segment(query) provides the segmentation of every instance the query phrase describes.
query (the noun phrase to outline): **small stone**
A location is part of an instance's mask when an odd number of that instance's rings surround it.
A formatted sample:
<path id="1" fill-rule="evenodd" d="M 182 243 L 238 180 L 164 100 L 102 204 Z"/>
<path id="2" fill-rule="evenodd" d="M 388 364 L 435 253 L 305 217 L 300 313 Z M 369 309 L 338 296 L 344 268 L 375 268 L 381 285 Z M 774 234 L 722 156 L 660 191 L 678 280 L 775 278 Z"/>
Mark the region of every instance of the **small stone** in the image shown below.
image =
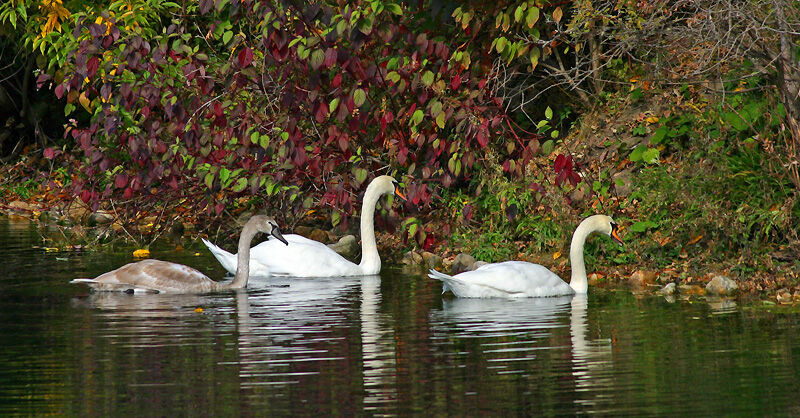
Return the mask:
<path id="1" fill-rule="evenodd" d="M 632 191 L 632 171 L 624 171 L 616 173 L 612 176 L 615 190 L 618 196 L 623 197 L 630 195 Z"/>
<path id="2" fill-rule="evenodd" d="M 709 294 L 718 295 L 729 295 L 735 292 L 738 288 L 738 284 L 733 280 L 725 276 L 714 274 L 710 282 L 706 286 L 706 290 Z"/>
<path id="3" fill-rule="evenodd" d="M 423 256 L 413 251 L 408 251 L 410 252 L 405 253 L 401 261 L 403 265 L 416 266 L 422 265 L 423 261 Z"/>
<path id="4" fill-rule="evenodd" d="M 308 226 L 304 226 L 300 225 L 302 226 L 298 226 L 293 229 L 293 233 L 300 235 L 304 237 L 309 237 L 314 229 L 313 227 Z"/>
<path id="5" fill-rule="evenodd" d="M 776 299 L 779 304 L 788 304 L 793 302 L 792 294 L 786 289 L 781 289 L 779 290 L 778 290 L 776 295 Z"/>
<path id="6" fill-rule="evenodd" d="M 440 269 L 442 266 L 442 257 L 427 251 L 425 251 L 421 254 L 423 259 L 424 264 L 429 268 L 436 269 Z"/>
<path id="7" fill-rule="evenodd" d="M 662 295 L 672 295 L 675 293 L 676 289 L 676 284 L 674 283 L 670 283 L 666 285 L 661 289 L 657 291 L 657 294 Z"/>
<path id="8" fill-rule="evenodd" d="M 456 256 L 453 262 L 451 270 L 453 274 L 456 274 L 468 270 L 469 267 L 474 264 L 476 260 L 469 254 L 465 253 L 461 253 Z"/>
<path id="9" fill-rule="evenodd" d="M 354 235 L 346 235 L 339 239 L 336 243 L 328 244 L 328 247 L 332 249 L 339 254 L 346 258 L 350 259 L 354 259 L 360 252 L 360 248 L 356 239 Z"/>
<path id="10" fill-rule="evenodd" d="M 322 243 L 326 243 L 328 238 L 328 236 L 327 232 L 317 228 L 315 228 L 308 236 L 308 238 Z"/>
<path id="11" fill-rule="evenodd" d="M 9 203 L 8 206 L 10 209 L 22 212 L 31 212 L 36 209 L 31 205 L 29 203 L 22 201 L 16 200 Z"/>
<path id="12" fill-rule="evenodd" d="M 80 198 L 75 198 L 72 202 L 68 207 L 67 216 L 69 219 L 77 222 L 82 220 L 90 214 L 91 212 L 87 206 Z"/>
<path id="13" fill-rule="evenodd" d="M 486 261 L 478 260 L 469 266 L 468 270 L 471 271 L 475 270 L 484 265 L 488 264 Z"/>
<path id="14" fill-rule="evenodd" d="M 703 287 L 696 285 L 689 285 L 683 284 L 678 287 L 681 294 L 688 295 L 703 295 L 707 292 Z"/>
<path id="15" fill-rule="evenodd" d="M 113 215 L 105 211 L 97 211 L 97 212 L 90 214 L 88 221 L 90 225 L 95 224 L 107 224 L 112 223 L 114 219 Z"/>
<path id="16" fill-rule="evenodd" d="M 629 279 L 630 283 L 635 286 L 644 287 L 648 285 L 654 284 L 657 274 L 656 272 L 650 271 L 638 270 L 632 274 Z"/>

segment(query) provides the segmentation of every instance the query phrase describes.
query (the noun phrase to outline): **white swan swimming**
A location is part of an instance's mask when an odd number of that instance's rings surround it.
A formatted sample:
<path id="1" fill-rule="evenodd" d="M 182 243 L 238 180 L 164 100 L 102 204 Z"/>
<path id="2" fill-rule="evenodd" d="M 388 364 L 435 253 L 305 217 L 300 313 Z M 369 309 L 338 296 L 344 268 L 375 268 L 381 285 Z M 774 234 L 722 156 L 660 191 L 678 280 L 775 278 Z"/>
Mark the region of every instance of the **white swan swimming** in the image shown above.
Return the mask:
<path id="1" fill-rule="evenodd" d="M 592 232 L 599 232 L 610 236 L 622 246 L 622 242 L 617 233 L 618 226 L 611 217 L 603 215 L 595 215 L 587 218 L 577 227 L 573 235 L 570 248 L 570 260 L 572 268 L 571 279 L 569 285 L 545 266 L 521 261 L 509 261 L 484 265 L 475 270 L 465 272 L 452 276 L 431 269 L 429 277 L 444 282 L 443 293 L 448 290 L 458 297 L 477 298 L 503 297 L 507 298 L 526 297 L 547 297 L 587 293 L 588 285 L 583 253 L 585 240 Z"/>
<path id="2" fill-rule="evenodd" d="M 291 244 L 287 247 L 278 244 L 276 240 L 271 239 L 251 248 L 250 270 L 253 276 L 262 276 L 277 275 L 299 277 L 326 277 L 371 275 L 380 273 L 381 262 L 377 248 L 374 227 L 374 214 L 378 200 L 383 194 L 393 194 L 404 200 L 406 199 L 399 190 L 399 185 L 392 177 L 384 175 L 375 178 L 369 185 L 365 193 L 362 205 L 360 227 L 362 246 L 362 256 L 360 264 L 356 264 L 346 259 L 324 244 L 296 234 L 289 234 L 284 237 Z M 225 269 L 230 272 L 235 271 L 237 267 L 237 256 L 226 251 L 204 239 L 204 243 Z"/>
<path id="3" fill-rule="evenodd" d="M 93 279 L 74 279 L 69 283 L 85 283 L 95 290 L 102 291 L 147 292 L 172 293 L 203 293 L 223 290 L 243 288 L 248 284 L 249 272 L 250 242 L 257 232 L 268 233 L 287 246 L 287 241 L 283 238 L 275 221 L 268 217 L 259 215 L 251 217 L 245 225 L 239 240 L 239 258 L 244 268 L 236 269 L 234 279 L 228 283 L 217 282 L 212 280 L 199 271 L 184 265 L 158 260 L 150 259 L 128 264 L 115 270 L 103 274 Z"/>

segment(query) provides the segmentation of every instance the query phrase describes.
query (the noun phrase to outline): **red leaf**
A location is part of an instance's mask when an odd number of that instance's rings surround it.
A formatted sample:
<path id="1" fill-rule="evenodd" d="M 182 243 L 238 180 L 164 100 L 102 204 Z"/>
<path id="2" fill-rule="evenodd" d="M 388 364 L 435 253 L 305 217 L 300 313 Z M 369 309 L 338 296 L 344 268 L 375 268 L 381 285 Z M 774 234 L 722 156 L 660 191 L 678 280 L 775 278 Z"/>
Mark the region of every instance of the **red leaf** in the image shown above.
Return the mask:
<path id="1" fill-rule="evenodd" d="M 97 57 L 91 57 L 87 62 L 87 76 L 89 77 L 93 77 L 97 71 L 98 70 L 100 61 Z"/>
<path id="2" fill-rule="evenodd" d="M 88 190 L 84 189 L 80 194 L 80 197 L 83 202 L 88 204 L 89 201 L 91 197 L 91 192 Z"/>
<path id="3" fill-rule="evenodd" d="M 249 66 L 253 62 L 254 58 L 253 51 L 249 47 L 245 47 L 238 53 L 238 59 L 239 65 L 243 68 Z"/>
<path id="4" fill-rule="evenodd" d="M 129 187 L 127 188 L 126 188 L 123 194 L 123 198 L 126 199 L 127 199 L 131 198 L 133 194 L 133 190 Z"/>
<path id="5" fill-rule="evenodd" d="M 213 107 L 215 116 L 217 117 L 221 117 L 223 113 L 222 110 L 222 106 L 220 102 L 215 102 Z"/>
<path id="6" fill-rule="evenodd" d="M 225 207 L 223 203 L 219 203 L 215 205 L 214 209 L 217 215 L 219 215 L 223 212 L 224 208 Z"/>
<path id="7" fill-rule="evenodd" d="M 120 188 L 126 187 L 128 182 L 128 178 L 127 175 L 123 174 L 117 174 L 115 178 L 115 187 Z"/>
<path id="8" fill-rule="evenodd" d="M 342 78 L 340 73 L 337 73 L 334 77 L 332 81 L 332 87 L 334 88 L 338 88 L 341 84 Z"/>
<path id="9" fill-rule="evenodd" d="M 451 83 L 451 87 L 454 91 L 455 90 L 459 88 L 461 83 L 461 79 L 460 75 L 457 74 L 452 78 Z"/>
<path id="10" fill-rule="evenodd" d="M 556 172 L 561 172 L 563 169 L 566 163 L 566 159 L 563 154 L 559 154 L 556 158 L 555 162 L 554 163 L 554 168 Z"/>
<path id="11" fill-rule="evenodd" d="M 56 98 L 61 99 L 63 96 L 65 88 L 63 84 L 59 84 L 55 89 Z"/>
<path id="12" fill-rule="evenodd" d="M 485 79 L 481 79 L 478 84 L 478 88 L 481 90 L 483 89 L 486 83 L 486 81 Z"/>
<path id="13" fill-rule="evenodd" d="M 487 146 L 488 142 L 488 136 L 487 136 L 485 131 L 481 129 L 479 129 L 476 138 L 481 147 L 484 148 Z"/>
<path id="14" fill-rule="evenodd" d="M 53 159 L 55 156 L 55 152 L 53 148 L 51 147 L 49 147 L 45 149 L 43 153 L 45 158 L 49 159 Z"/>
<path id="15" fill-rule="evenodd" d="M 318 106 L 316 111 L 315 114 L 315 118 L 318 123 L 322 123 L 323 122 L 327 119 L 329 112 L 329 108 L 327 103 L 321 102 Z"/>
<path id="16" fill-rule="evenodd" d="M 328 68 L 332 67 L 336 62 L 337 58 L 337 51 L 333 48 L 328 48 L 325 52 L 324 58 L 323 65 Z"/>
<path id="17" fill-rule="evenodd" d="M 43 85 L 46 81 L 50 80 L 50 75 L 46 73 L 41 73 L 37 78 L 37 89 L 41 89 Z"/>

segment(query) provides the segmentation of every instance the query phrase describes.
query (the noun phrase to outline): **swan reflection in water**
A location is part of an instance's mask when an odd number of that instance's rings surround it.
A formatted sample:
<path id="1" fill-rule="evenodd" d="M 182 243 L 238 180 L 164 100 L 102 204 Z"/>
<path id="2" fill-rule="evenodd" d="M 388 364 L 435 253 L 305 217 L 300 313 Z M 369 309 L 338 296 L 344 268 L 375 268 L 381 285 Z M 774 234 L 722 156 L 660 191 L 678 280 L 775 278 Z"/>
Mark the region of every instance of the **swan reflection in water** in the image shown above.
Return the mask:
<path id="1" fill-rule="evenodd" d="M 610 339 L 588 339 L 587 309 L 588 301 L 586 295 L 560 297 L 513 299 L 472 299 L 464 298 L 444 299 L 441 311 L 432 312 L 432 325 L 436 336 L 444 343 L 453 338 L 479 338 L 480 346 L 487 360 L 487 369 L 493 369 L 499 374 L 527 373 L 531 371 L 530 362 L 536 362 L 537 351 L 571 349 L 571 374 L 574 378 L 575 403 L 584 411 L 590 411 L 602 404 L 601 389 L 611 384 L 612 368 L 612 348 Z M 569 325 L 570 347 L 564 347 L 556 331 Z"/>

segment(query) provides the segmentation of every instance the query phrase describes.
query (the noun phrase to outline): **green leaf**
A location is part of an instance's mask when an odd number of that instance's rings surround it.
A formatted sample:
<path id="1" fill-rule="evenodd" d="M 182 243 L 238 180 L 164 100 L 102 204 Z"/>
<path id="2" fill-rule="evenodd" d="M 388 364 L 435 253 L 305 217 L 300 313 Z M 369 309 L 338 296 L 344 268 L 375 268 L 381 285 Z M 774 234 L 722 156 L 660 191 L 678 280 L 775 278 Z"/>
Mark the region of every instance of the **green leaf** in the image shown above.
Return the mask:
<path id="1" fill-rule="evenodd" d="M 554 147 L 555 144 L 553 140 L 548 140 L 543 143 L 541 148 L 543 156 L 544 155 L 548 155 L 553 151 Z"/>
<path id="2" fill-rule="evenodd" d="M 241 177 L 236 180 L 236 182 L 232 188 L 232 191 L 237 193 L 242 191 L 247 187 L 248 183 L 247 179 L 243 177 Z"/>
<path id="3" fill-rule="evenodd" d="M 359 169 L 355 169 L 355 176 L 356 180 L 359 184 L 363 183 L 366 179 L 368 174 L 367 170 L 362 168 L 357 168 Z"/>
<path id="4" fill-rule="evenodd" d="M 632 151 L 629 157 L 629 160 L 633 162 L 637 162 L 642 160 L 642 154 L 647 150 L 647 146 L 643 144 L 640 144 Z"/>
<path id="5" fill-rule="evenodd" d="M 536 47 L 532 47 L 532 48 L 529 55 L 530 62 L 533 68 L 537 66 L 541 53 L 540 49 Z"/>
<path id="6" fill-rule="evenodd" d="M 225 31 L 223 35 L 223 43 L 226 44 L 231 40 L 233 36 L 233 32 L 231 31 Z"/>
<path id="7" fill-rule="evenodd" d="M 551 120 L 553 115 L 553 113 L 552 109 L 548 106 L 545 111 L 545 116 L 547 120 Z"/>
<path id="8" fill-rule="evenodd" d="M 338 35 L 342 35 L 345 31 L 347 28 L 347 24 L 345 20 L 343 19 L 339 21 L 336 26 L 337 33 Z"/>
<path id="9" fill-rule="evenodd" d="M 425 86 L 430 87 L 433 83 L 434 79 L 434 75 L 431 71 L 427 70 L 422 76 L 422 80 L 425 85 Z"/>
<path id="10" fill-rule="evenodd" d="M 666 126 L 662 126 L 657 129 L 656 129 L 651 138 L 650 141 L 651 144 L 656 145 L 662 142 L 663 140 L 667 135 L 670 129 Z"/>
<path id="11" fill-rule="evenodd" d="M 631 225 L 631 231 L 639 233 L 644 232 L 648 230 L 650 228 L 656 227 L 658 225 L 656 223 L 648 220 L 649 221 L 644 221 L 636 222 Z"/>
<path id="12" fill-rule="evenodd" d="M 424 116 L 424 114 L 422 110 L 421 109 L 417 109 L 412 116 L 410 121 L 413 127 L 419 124 L 422 120 Z"/>
<path id="13" fill-rule="evenodd" d="M 386 75 L 387 80 L 394 82 L 392 83 L 396 83 L 400 80 L 401 76 L 395 71 L 391 71 Z M 391 59 L 390 62 L 391 64 Z M 388 64 L 387 67 L 388 69 Z"/>
<path id="14" fill-rule="evenodd" d="M 265 135 L 261 135 L 259 138 L 259 143 L 262 148 L 268 148 L 269 146 L 270 141 L 269 136 Z"/>
<path id="15" fill-rule="evenodd" d="M 552 131 L 551 132 L 551 138 L 555 139 L 559 136 L 559 132 L 558 130 L 554 130 Z"/>
<path id="16" fill-rule="evenodd" d="M 436 125 L 441 129 L 443 129 L 445 125 L 445 112 L 440 112 L 436 118 Z"/>
<path id="17" fill-rule="evenodd" d="M 500 53 L 504 50 L 507 43 L 507 39 L 504 37 L 499 37 L 501 38 L 498 38 L 495 47 L 496 45 L 496 50 L 499 54 Z"/>
<path id="18" fill-rule="evenodd" d="M 205 185 L 209 188 L 207 189 L 212 189 L 213 184 L 214 180 L 214 174 L 212 173 L 207 173 L 204 179 Z"/>
<path id="19" fill-rule="evenodd" d="M 223 168 L 220 169 L 219 176 L 220 180 L 222 183 L 226 183 L 230 176 L 231 172 L 229 169 L 223 167 Z"/>
<path id="20" fill-rule="evenodd" d="M 359 107 L 363 105 L 366 99 L 366 94 L 364 90 L 360 88 L 359 88 L 354 91 L 353 95 L 353 99 L 356 106 L 357 107 Z"/>
<path id="21" fill-rule="evenodd" d="M 385 4 L 385 6 L 386 10 L 396 15 L 400 16 L 404 15 L 403 14 L 401 7 L 397 4 L 393 3 L 388 3 L 390 4 Z"/>
<path id="22" fill-rule="evenodd" d="M 649 164 L 654 164 L 659 162 L 659 158 L 660 154 L 658 149 L 654 148 L 649 148 L 642 153 L 641 157 L 643 161 Z"/>
<path id="23" fill-rule="evenodd" d="M 522 18 L 524 12 L 522 8 L 522 5 L 518 5 L 516 9 L 514 15 L 515 22 L 520 22 Z"/>
<path id="24" fill-rule="evenodd" d="M 442 112 L 442 104 L 439 100 L 434 100 L 431 104 L 431 115 L 435 116 Z"/>
<path id="25" fill-rule="evenodd" d="M 526 17 L 526 23 L 529 28 L 532 28 L 534 24 L 538 21 L 539 17 L 539 8 L 537 7 L 530 7 L 528 10 Z"/>
<path id="26" fill-rule="evenodd" d="M 332 226 L 336 226 L 340 223 L 341 219 L 341 214 L 338 212 L 334 212 L 331 216 L 331 220 Z"/>
<path id="27" fill-rule="evenodd" d="M 340 101 L 341 100 L 337 97 L 333 99 L 332 99 L 329 104 L 329 111 L 332 115 L 336 109 Z"/>
<path id="28" fill-rule="evenodd" d="M 319 69 L 322 64 L 324 60 L 324 53 L 321 49 L 317 49 L 312 52 L 311 56 L 310 63 L 313 69 L 315 70 Z"/>

